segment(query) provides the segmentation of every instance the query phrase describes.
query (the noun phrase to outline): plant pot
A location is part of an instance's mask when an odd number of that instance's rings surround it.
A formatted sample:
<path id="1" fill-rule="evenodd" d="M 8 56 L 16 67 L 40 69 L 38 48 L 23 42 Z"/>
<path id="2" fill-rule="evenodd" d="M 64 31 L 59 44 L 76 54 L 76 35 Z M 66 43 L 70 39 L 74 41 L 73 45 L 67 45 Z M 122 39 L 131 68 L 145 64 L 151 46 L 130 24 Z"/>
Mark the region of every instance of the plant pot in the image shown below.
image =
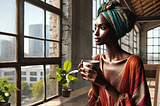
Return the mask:
<path id="1" fill-rule="evenodd" d="M 11 106 L 10 103 L 0 102 L 0 106 Z"/>
<path id="2" fill-rule="evenodd" d="M 65 97 L 70 97 L 71 89 L 68 89 L 68 91 L 65 91 L 63 88 L 62 91 L 62 96 Z"/>

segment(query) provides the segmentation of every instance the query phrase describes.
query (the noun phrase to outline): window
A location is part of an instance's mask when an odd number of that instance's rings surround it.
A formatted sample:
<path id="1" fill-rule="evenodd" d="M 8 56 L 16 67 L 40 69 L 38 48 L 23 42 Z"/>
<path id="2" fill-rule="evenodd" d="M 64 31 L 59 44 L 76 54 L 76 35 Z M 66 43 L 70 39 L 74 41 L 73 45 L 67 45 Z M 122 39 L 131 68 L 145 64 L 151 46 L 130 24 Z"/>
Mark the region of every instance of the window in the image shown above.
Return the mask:
<path id="1" fill-rule="evenodd" d="M 30 72 L 31 77 L 32 76 L 36 76 L 37 74 L 37 72 Z"/>
<path id="2" fill-rule="evenodd" d="M 99 7 L 101 4 L 101 3 L 109 1 L 110 0 L 93 0 L 92 3 L 93 1 L 92 8 L 93 6 L 92 11 L 92 31 L 93 29 L 92 38 L 92 58 L 97 54 L 106 52 L 106 50 L 107 50 L 105 45 L 101 45 L 101 46 L 96 45 L 95 41 L 94 40 L 94 35 L 95 37 L 94 33 L 94 29 L 95 23 L 97 16 L 97 11 Z"/>
<path id="3" fill-rule="evenodd" d="M 12 84 L 17 87 L 23 89 L 18 93 L 16 97 L 14 91 L 13 98 L 8 102 L 11 102 L 11 105 L 21 106 L 24 105 L 36 105 L 40 102 L 43 102 L 58 95 L 59 90 L 58 83 L 55 78 L 56 76 L 56 67 L 59 67 L 61 64 L 61 42 L 62 42 L 60 33 L 61 21 L 61 0 L 0 0 L 0 13 L 5 13 L 0 18 L 0 75 L 0 79 L 6 79 Z M 42 89 L 36 90 L 40 85 Z M 15 101 L 20 100 L 22 101 Z"/>
<path id="4" fill-rule="evenodd" d="M 21 81 L 26 81 L 26 77 L 21 77 Z"/>
<path id="5" fill-rule="evenodd" d="M 132 54 L 137 55 L 139 54 L 139 30 L 138 29 L 136 30 L 133 28 L 132 30 L 119 40 L 122 50 L 123 49 L 128 52 Z"/>
<path id="6" fill-rule="evenodd" d="M 147 31 L 147 64 L 160 64 L 160 26 L 158 27 L 157 27 L 153 29 Z"/>
<path id="7" fill-rule="evenodd" d="M 21 72 L 21 75 L 26 75 L 26 72 Z"/>
<path id="8" fill-rule="evenodd" d="M 8 72 L 4 72 L 4 76 L 9 76 L 7 75 L 11 76 L 9 75 L 14 75 L 14 71 L 10 71 Z"/>
<path id="9" fill-rule="evenodd" d="M 37 78 L 35 77 L 30 77 L 30 81 L 37 81 Z"/>
<path id="10" fill-rule="evenodd" d="M 43 76 L 43 72 L 40 72 L 40 75 Z"/>

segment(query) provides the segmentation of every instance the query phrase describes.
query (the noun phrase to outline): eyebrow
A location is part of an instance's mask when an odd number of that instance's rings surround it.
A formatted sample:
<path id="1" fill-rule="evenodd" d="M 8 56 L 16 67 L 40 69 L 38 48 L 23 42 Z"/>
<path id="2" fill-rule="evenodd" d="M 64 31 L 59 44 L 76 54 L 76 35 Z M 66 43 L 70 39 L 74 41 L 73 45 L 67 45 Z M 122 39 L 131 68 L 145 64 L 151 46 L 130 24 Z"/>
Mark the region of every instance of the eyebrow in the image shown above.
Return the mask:
<path id="1" fill-rule="evenodd" d="M 108 24 L 104 23 L 100 24 L 98 24 L 98 26 L 100 26 L 104 25 L 108 26 Z M 97 26 L 97 25 L 96 23 L 95 26 Z"/>

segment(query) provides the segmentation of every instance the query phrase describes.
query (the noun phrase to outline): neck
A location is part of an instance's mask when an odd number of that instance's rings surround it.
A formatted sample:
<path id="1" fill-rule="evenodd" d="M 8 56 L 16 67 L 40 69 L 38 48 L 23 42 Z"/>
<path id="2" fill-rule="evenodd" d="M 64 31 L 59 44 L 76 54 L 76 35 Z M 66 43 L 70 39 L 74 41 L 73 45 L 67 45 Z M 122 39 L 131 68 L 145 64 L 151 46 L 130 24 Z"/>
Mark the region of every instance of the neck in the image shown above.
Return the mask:
<path id="1" fill-rule="evenodd" d="M 107 52 L 108 58 L 110 61 L 111 62 L 113 60 L 118 60 L 123 58 L 123 56 L 124 50 L 122 50 L 117 41 L 117 44 L 112 45 L 114 44 L 111 45 L 106 45 L 107 49 Z"/>

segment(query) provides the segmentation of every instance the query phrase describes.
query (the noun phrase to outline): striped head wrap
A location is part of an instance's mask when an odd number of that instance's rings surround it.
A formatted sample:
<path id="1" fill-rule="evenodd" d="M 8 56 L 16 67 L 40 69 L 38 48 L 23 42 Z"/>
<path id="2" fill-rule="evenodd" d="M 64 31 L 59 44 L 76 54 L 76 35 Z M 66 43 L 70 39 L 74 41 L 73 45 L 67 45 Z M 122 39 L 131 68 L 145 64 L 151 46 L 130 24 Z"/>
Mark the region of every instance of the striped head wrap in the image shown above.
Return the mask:
<path id="1" fill-rule="evenodd" d="M 99 15 L 103 15 L 107 20 L 113 28 L 115 31 L 118 38 L 119 40 L 122 37 L 131 30 L 134 26 L 136 19 L 135 15 L 127 8 L 126 7 L 122 7 L 121 4 L 116 1 L 108 1 L 110 2 L 105 2 L 101 4 L 98 10 L 97 18 Z"/>

